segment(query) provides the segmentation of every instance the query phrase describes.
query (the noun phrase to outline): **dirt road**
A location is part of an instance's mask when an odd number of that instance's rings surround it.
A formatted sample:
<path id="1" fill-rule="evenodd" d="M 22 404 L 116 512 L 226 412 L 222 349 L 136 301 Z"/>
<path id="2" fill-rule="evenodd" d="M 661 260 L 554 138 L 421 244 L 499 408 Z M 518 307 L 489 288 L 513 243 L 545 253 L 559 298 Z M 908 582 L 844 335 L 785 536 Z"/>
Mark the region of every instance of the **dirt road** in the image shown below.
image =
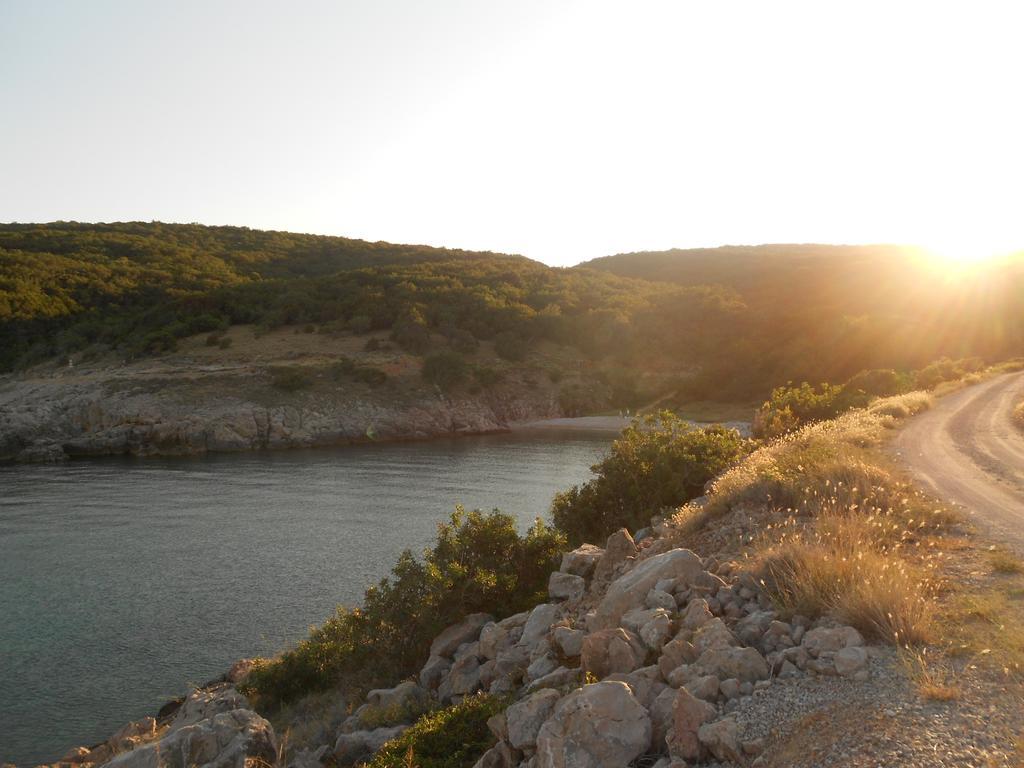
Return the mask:
<path id="1" fill-rule="evenodd" d="M 939 497 L 963 506 L 973 521 L 1010 547 L 1024 553 L 1024 433 L 1012 423 L 1011 414 L 1013 406 L 1024 398 L 1024 374 L 1014 373 L 1000 376 L 938 400 L 934 409 L 914 418 L 896 439 L 895 449 L 916 477 Z"/>

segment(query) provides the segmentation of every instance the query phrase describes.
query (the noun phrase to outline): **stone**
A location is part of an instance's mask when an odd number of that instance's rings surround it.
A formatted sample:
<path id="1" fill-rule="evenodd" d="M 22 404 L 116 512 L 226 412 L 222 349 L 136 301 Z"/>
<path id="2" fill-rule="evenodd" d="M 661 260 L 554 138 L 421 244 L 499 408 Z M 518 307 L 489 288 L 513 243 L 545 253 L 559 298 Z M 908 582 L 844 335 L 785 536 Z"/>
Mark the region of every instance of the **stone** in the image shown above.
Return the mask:
<path id="1" fill-rule="evenodd" d="M 615 672 L 630 672 L 642 666 L 646 652 L 642 642 L 636 635 L 622 628 L 595 631 L 584 638 L 581 651 L 581 666 L 583 670 L 596 676 L 599 680 Z"/>
<path id="2" fill-rule="evenodd" d="M 686 690 L 690 692 L 695 697 L 706 701 L 713 702 L 717 699 L 719 691 L 719 678 L 713 675 L 704 675 L 693 678 L 690 682 L 685 685 Z"/>
<path id="3" fill-rule="evenodd" d="M 734 633 L 741 643 L 752 646 L 758 644 L 775 619 L 776 613 L 768 611 L 756 611 L 739 620 L 734 627 Z"/>
<path id="4" fill-rule="evenodd" d="M 868 661 L 868 652 L 864 647 L 858 646 L 849 646 L 836 651 L 833 661 L 836 672 L 841 676 L 850 676 L 866 668 Z"/>
<path id="5" fill-rule="evenodd" d="M 730 700 L 738 698 L 740 695 L 741 683 L 737 678 L 728 678 L 720 682 L 719 689 L 723 696 Z"/>
<path id="6" fill-rule="evenodd" d="M 688 629 L 695 630 L 703 626 L 714 618 L 708 606 L 707 600 L 703 598 L 690 599 L 681 618 L 681 626 Z"/>
<path id="7" fill-rule="evenodd" d="M 336 740 L 333 752 L 333 756 L 339 765 L 351 765 L 369 758 L 387 742 L 401 735 L 408 728 L 406 724 L 397 726 L 340 734 Z"/>
<path id="8" fill-rule="evenodd" d="M 698 629 L 693 636 L 693 645 L 698 656 L 709 650 L 738 646 L 739 642 L 720 617 L 714 617 Z"/>
<path id="9" fill-rule="evenodd" d="M 120 729 L 106 741 L 106 745 L 109 749 L 110 754 L 115 754 L 133 749 L 140 744 L 156 736 L 157 728 L 157 720 L 152 717 L 146 717 L 141 720 L 128 723 Z M 244 709 L 248 706 L 232 697 L 231 701 Z M 222 711 L 231 711 L 226 706 Z M 90 757 L 91 763 L 96 761 Z"/>
<path id="10" fill-rule="evenodd" d="M 739 742 L 738 727 L 735 721 L 729 717 L 720 720 L 702 725 L 698 733 L 700 743 L 706 747 L 716 759 L 723 761 L 730 761 L 741 765 L 744 764 L 744 757 L 742 748 Z"/>
<path id="11" fill-rule="evenodd" d="M 561 572 L 582 577 L 587 580 L 593 573 L 596 565 L 606 551 L 592 544 L 584 544 L 572 551 L 563 554 L 560 568 Z"/>
<path id="12" fill-rule="evenodd" d="M 647 710 L 635 699 L 626 683 L 607 681 L 584 686 L 570 694 L 559 703 L 551 717 L 542 725 L 537 738 L 536 768 L 622 768 L 650 749 L 652 728 Z"/>
<path id="13" fill-rule="evenodd" d="M 693 552 L 685 549 L 675 549 L 640 562 L 629 571 L 611 583 L 595 611 L 592 623 L 592 629 L 604 629 L 617 626 L 624 613 L 642 602 L 647 593 L 658 581 L 668 578 L 678 578 L 681 583 L 690 581 L 702 572 L 700 560 Z"/>
<path id="14" fill-rule="evenodd" d="M 416 707 L 425 705 L 429 698 L 428 692 L 414 682 L 406 681 L 392 688 L 384 689 L 374 689 L 369 691 L 366 697 L 366 703 L 371 706 L 387 709 L 394 707 Z"/>
<path id="15" fill-rule="evenodd" d="M 709 675 L 715 675 L 720 679 L 735 678 L 743 682 L 755 682 L 769 677 L 769 669 L 766 660 L 753 648 L 726 647 L 711 649 L 702 654 L 693 665 L 698 674 Z"/>
<path id="16" fill-rule="evenodd" d="M 229 684 L 224 683 L 204 688 L 198 688 L 191 691 L 176 713 L 167 731 L 172 732 L 189 725 L 213 718 L 217 714 L 241 710 L 247 710 L 249 706 L 248 700 Z"/>
<path id="17" fill-rule="evenodd" d="M 445 699 L 456 694 L 463 695 L 476 692 L 480 687 L 480 665 L 477 657 L 473 655 L 466 655 L 454 663 L 448 676 L 439 690 L 439 697 Z M 447 686 L 446 695 L 441 696 L 441 689 Z"/>
<path id="18" fill-rule="evenodd" d="M 561 610 L 557 604 L 539 604 L 530 612 L 529 617 L 525 623 L 522 634 L 517 645 L 531 648 L 535 646 L 546 637 L 552 625 L 558 620 Z"/>
<path id="19" fill-rule="evenodd" d="M 655 609 L 660 608 L 672 613 L 676 610 L 676 604 L 674 596 L 666 591 L 660 590 L 656 588 L 652 588 L 647 594 L 645 600 L 645 604 L 648 608 Z"/>
<path id="20" fill-rule="evenodd" d="M 582 598 L 586 588 L 586 581 L 580 576 L 555 571 L 549 576 L 548 591 L 549 597 L 553 600 L 563 600 L 572 603 L 576 603 Z"/>
<path id="21" fill-rule="evenodd" d="M 499 741 L 496 745 L 486 752 L 474 766 L 474 768 L 516 768 L 520 763 L 521 754 L 503 741 Z"/>
<path id="22" fill-rule="evenodd" d="M 177 768 L 183 765 L 193 768 L 220 768 L 224 766 L 256 765 L 262 761 L 268 765 L 277 765 L 277 743 L 271 724 L 249 709 L 234 709 L 217 713 L 168 730 L 162 737 L 137 746 L 130 751 L 121 753 L 105 764 L 110 768 Z"/>
<path id="23" fill-rule="evenodd" d="M 605 551 L 596 563 L 593 576 L 594 585 L 602 585 L 613 579 L 618 569 L 630 558 L 635 556 L 638 548 L 627 530 L 623 528 L 610 535 L 607 541 Z"/>
<path id="24" fill-rule="evenodd" d="M 479 637 L 479 654 L 486 659 L 495 659 L 500 651 L 510 647 L 512 643 L 509 630 L 494 622 L 490 622 L 482 627 Z"/>
<path id="25" fill-rule="evenodd" d="M 578 657 L 581 653 L 583 641 L 587 633 L 580 630 L 571 629 L 566 627 L 557 627 L 553 633 L 553 640 L 556 647 L 564 656 L 569 658 Z"/>
<path id="26" fill-rule="evenodd" d="M 582 679 L 582 670 L 578 668 L 571 669 L 563 667 L 559 667 L 548 674 L 533 681 L 527 687 L 527 692 L 530 693 L 543 688 L 549 688 L 561 690 L 578 687 Z"/>
<path id="27" fill-rule="evenodd" d="M 506 714 L 502 712 L 489 717 L 486 723 L 488 729 L 494 736 L 499 741 L 507 740 L 508 736 L 508 727 Z"/>
<path id="28" fill-rule="evenodd" d="M 672 756 L 695 762 L 700 757 L 701 751 L 699 732 L 701 726 L 717 715 L 717 709 L 711 704 L 695 697 L 684 688 L 680 688 L 676 693 L 672 708 L 672 727 L 667 737 L 667 745 Z"/>
<path id="29" fill-rule="evenodd" d="M 845 626 L 832 628 L 826 627 L 821 627 L 807 631 L 802 638 L 802 645 L 812 657 L 817 657 L 824 652 L 835 652 L 847 647 L 864 646 L 863 638 L 855 628 Z"/>
<path id="30" fill-rule="evenodd" d="M 614 673 L 608 676 L 607 680 L 624 682 L 629 686 L 634 696 L 645 708 L 649 708 L 657 696 L 663 692 L 667 687 L 661 680 L 656 667 L 645 667 L 629 673 Z"/>
<path id="31" fill-rule="evenodd" d="M 419 679 L 420 685 L 429 690 L 436 690 L 447 675 L 451 668 L 451 662 L 447 659 L 435 656 L 431 656 L 428 660 L 420 672 Z"/>
<path id="32" fill-rule="evenodd" d="M 489 622 L 493 621 L 493 616 L 483 613 L 475 613 L 467 616 L 460 622 L 447 628 L 438 635 L 431 644 L 429 656 L 434 657 L 450 657 L 459 647 L 465 643 L 477 640 L 483 627 Z"/>
<path id="33" fill-rule="evenodd" d="M 664 754 L 668 749 L 666 738 L 673 726 L 673 705 L 677 696 L 676 690 L 667 687 L 660 691 L 648 708 L 652 726 L 652 738 L 651 751 L 657 754 Z"/>
<path id="34" fill-rule="evenodd" d="M 257 664 L 257 659 L 251 658 L 245 658 L 237 660 L 233 663 L 226 674 L 226 681 L 232 684 L 237 685 L 244 681 Z"/>
<path id="35" fill-rule="evenodd" d="M 663 678 L 667 681 L 670 674 L 682 665 L 694 662 L 697 658 L 696 650 L 690 641 L 682 637 L 678 637 L 663 646 L 661 655 L 658 660 L 658 666 Z"/>
<path id="36" fill-rule="evenodd" d="M 526 680 L 533 681 L 544 677 L 557 669 L 559 665 L 556 659 L 549 653 L 544 653 L 531 662 L 526 671 Z"/>
<path id="37" fill-rule="evenodd" d="M 508 707 L 506 711 L 509 744 L 517 750 L 532 749 L 536 746 L 537 735 L 543 723 L 550 717 L 562 696 L 559 692 L 551 689 L 542 689 Z"/>

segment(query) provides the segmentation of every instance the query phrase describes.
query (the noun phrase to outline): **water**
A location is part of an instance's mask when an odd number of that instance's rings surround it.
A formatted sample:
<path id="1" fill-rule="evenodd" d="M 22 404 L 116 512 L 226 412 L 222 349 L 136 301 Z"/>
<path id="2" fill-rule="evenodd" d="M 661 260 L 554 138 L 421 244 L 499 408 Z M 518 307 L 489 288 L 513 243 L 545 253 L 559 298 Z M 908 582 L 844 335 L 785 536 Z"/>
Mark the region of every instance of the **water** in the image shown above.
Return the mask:
<path id="1" fill-rule="evenodd" d="M 154 712 L 164 701 L 224 672 L 235 658 L 271 654 L 303 637 L 309 626 L 326 618 L 337 604 L 358 603 L 366 586 L 384 576 L 404 547 L 418 552 L 433 540 L 437 524 L 460 502 L 468 508 L 498 508 L 516 515 L 523 527 L 547 512 L 553 494 L 589 477 L 589 468 L 610 443 L 609 435 L 531 433 L 317 451 L 215 456 L 191 459 L 95 460 L 52 466 L 0 466 L 0 761 L 25 765 L 55 760 L 73 745 L 98 743 L 128 721 Z"/>

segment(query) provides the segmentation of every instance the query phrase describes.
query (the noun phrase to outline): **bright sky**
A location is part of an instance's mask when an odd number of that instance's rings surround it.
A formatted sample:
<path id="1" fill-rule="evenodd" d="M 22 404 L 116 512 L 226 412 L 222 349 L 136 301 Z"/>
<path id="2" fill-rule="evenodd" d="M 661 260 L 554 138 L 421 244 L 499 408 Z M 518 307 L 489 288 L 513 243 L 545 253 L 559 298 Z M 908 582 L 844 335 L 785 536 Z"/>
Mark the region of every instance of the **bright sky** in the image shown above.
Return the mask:
<path id="1" fill-rule="evenodd" d="M 195 221 L 520 253 L 557 265 L 630 250 L 763 242 L 906 242 L 957 250 L 1024 247 L 1024 65 L 1019 57 L 1024 8 L 1019 2 L 713 2 L 617 2 L 530 0 L 462 0 L 337 2 L 0 0 L 0 221 Z"/>

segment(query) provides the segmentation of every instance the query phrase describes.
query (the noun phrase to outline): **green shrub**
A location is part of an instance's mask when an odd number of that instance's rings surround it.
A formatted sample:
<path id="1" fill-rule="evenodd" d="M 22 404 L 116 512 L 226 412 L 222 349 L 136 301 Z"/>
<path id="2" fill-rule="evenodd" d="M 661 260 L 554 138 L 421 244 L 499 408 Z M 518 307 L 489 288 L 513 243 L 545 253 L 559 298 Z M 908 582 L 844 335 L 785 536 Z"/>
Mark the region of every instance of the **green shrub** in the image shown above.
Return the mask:
<path id="1" fill-rule="evenodd" d="M 422 768 L 471 768 L 487 750 L 497 741 L 487 727 L 487 720 L 505 709 L 508 702 L 501 698 L 480 694 L 467 698 L 458 704 L 425 715 L 396 739 L 386 743 L 367 765 L 367 768 L 408 768 L 413 765 Z"/>
<path id="2" fill-rule="evenodd" d="M 485 388 L 490 388 L 498 384 L 502 380 L 502 375 L 500 371 L 493 368 L 482 366 L 478 366 L 473 369 L 473 375 L 478 384 Z"/>
<path id="3" fill-rule="evenodd" d="M 525 358 L 528 351 L 528 345 L 521 335 L 510 331 L 506 331 L 496 335 L 494 339 L 494 347 L 495 353 L 504 359 L 514 362 L 522 361 Z"/>
<path id="4" fill-rule="evenodd" d="M 221 349 L 226 349 L 232 346 L 233 340 L 229 337 L 222 337 L 219 341 L 217 346 Z"/>
<path id="5" fill-rule="evenodd" d="M 372 319 L 366 315 L 356 315 L 349 320 L 347 324 L 349 329 L 356 334 L 364 334 L 369 332 L 372 328 Z"/>
<path id="6" fill-rule="evenodd" d="M 460 329 L 456 329 L 451 332 L 450 341 L 452 348 L 457 352 L 467 355 L 472 355 L 476 354 L 479 348 L 479 342 L 473 334 L 467 331 Z"/>
<path id="7" fill-rule="evenodd" d="M 449 390 L 461 384 L 468 376 L 469 368 L 463 356 L 453 351 L 446 350 L 431 355 L 426 358 L 422 370 L 422 375 L 425 380 L 439 387 L 443 390 Z"/>
<path id="8" fill-rule="evenodd" d="M 371 352 L 378 351 L 384 347 L 384 345 L 378 337 L 374 337 L 369 338 L 364 346 L 364 351 Z"/>
<path id="9" fill-rule="evenodd" d="M 313 377 L 310 371 L 298 366 L 293 367 L 279 367 L 271 369 L 271 383 L 274 388 L 288 392 L 293 392 L 311 386 L 313 382 Z"/>
<path id="10" fill-rule="evenodd" d="M 206 338 L 205 343 L 206 346 L 211 347 L 216 346 L 220 343 L 222 336 L 221 332 L 214 332 L 209 334 Z"/>
<path id="11" fill-rule="evenodd" d="M 674 508 L 703 493 L 704 484 L 748 452 L 752 446 L 737 431 L 719 426 L 697 429 L 668 411 L 635 420 L 613 444 L 610 454 L 592 469 L 597 476 L 585 484 L 556 495 L 551 509 L 556 527 L 565 534 L 572 545 L 587 542 L 603 543 L 610 534 L 621 527 L 636 530 L 647 525 L 651 517 L 667 508 Z"/>
<path id="12" fill-rule="evenodd" d="M 907 391 L 910 387 L 909 376 L 899 374 L 893 369 L 873 369 L 862 371 L 851 378 L 843 385 L 844 392 L 859 392 L 876 397 L 889 397 Z"/>
<path id="13" fill-rule="evenodd" d="M 518 535 L 515 517 L 496 511 L 490 513 L 466 512 L 459 506 L 448 523 L 439 525 L 436 542 L 420 562 L 407 550 L 402 554 L 388 577 L 366 591 L 362 608 L 338 608 L 336 615 L 311 632 L 310 637 L 276 658 L 259 664 L 246 681 L 245 692 L 254 697 L 260 708 L 271 708 L 304 695 L 346 682 L 355 686 L 391 684 L 418 671 L 426 659 L 431 641 L 441 630 L 473 612 L 487 612 L 502 617 L 524 610 L 545 599 L 548 577 L 565 545 L 564 538 L 538 520 L 525 536 Z"/>
<path id="14" fill-rule="evenodd" d="M 954 361 L 948 358 L 942 358 L 933 362 L 916 373 L 915 380 L 915 387 L 923 389 L 931 389 L 944 382 L 957 380 L 970 373 L 978 371 L 984 367 L 984 363 L 978 358 L 970 358 Z"/>

